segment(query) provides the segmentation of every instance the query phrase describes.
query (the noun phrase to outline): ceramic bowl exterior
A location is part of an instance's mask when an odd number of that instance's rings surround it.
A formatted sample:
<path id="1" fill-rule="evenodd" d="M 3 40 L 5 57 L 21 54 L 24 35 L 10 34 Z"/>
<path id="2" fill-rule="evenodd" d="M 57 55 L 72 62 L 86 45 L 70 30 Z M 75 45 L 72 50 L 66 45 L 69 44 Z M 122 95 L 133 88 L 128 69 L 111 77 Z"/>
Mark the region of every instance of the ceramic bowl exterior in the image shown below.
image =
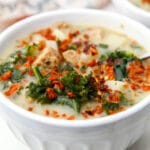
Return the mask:
<path id="1" fill-rule="evenodd" d="M 134 106 L 128 110 L 111 116 L 96 119 L 88 120 L 79 120 L 71 121 L 49 118 L 37 115 L 29 112 L 21 108 L 14 104 L 2 94 L 0 94 L 0 108 L 2 112 L 1 116 L 5 119 L 9 127 L 19 140 L 26 144 L 33 150 L 125 150 L 129 146 L 139 139 L 143 132 L 143 130 L 147 121 L 148 115 L 147 115 L 150 111 L 150 96 L 144 99 L 139 103 Z M 51 12 L 31 17 L 16 24 L 9 28 L 0 35 L 0 48 L 1 52 L 14 43 L 15 40 L 27 35 L 31 32 L 48 26 L 53 23 L 63 20 L 75 24 L 86 24 L 97 25 L 105 26 L 124 33 L 135 39 L 142 44 L 145 48 L 150 50 L 150 46 L 149 42 L 150 36 L 150 32 L 147 28 L 140 24 L 128 18 L 114 13 L 110 13 L 101 11 L 91 10 L 62 10 L 60 11 Z"/>
<path id="2" fill-rule="evenodd" d="M 130 0 L 112 0 L 113 3 L 119 11 L 120 12 L 126 15 L 127 16 L 132 18 L 140 22 L 149 27 L 150 27 L 150 12 L 144 10 L 140 8 L 139 8 L 130 2 L 128 1 Z"/>

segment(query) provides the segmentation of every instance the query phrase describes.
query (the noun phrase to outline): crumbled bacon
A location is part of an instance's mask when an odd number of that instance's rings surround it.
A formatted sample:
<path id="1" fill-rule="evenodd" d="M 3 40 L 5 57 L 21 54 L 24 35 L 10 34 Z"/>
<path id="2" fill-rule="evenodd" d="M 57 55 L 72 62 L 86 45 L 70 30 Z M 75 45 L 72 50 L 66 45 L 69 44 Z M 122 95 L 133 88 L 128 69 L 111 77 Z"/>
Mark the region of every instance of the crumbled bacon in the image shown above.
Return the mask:
<path id="1" fill-rule="evenodd" d="M 52 88 L 47 88 L 46 91 L 47 97 L 51 100 L 52 100 L 56 99 L 57 96 L 55 92 Z"/>
<path id="2" fill-rule="evenodd" d="M 67 94 L 69 98 L 75 98 L 75 94 L 71 91 L 67 91 Z"/>

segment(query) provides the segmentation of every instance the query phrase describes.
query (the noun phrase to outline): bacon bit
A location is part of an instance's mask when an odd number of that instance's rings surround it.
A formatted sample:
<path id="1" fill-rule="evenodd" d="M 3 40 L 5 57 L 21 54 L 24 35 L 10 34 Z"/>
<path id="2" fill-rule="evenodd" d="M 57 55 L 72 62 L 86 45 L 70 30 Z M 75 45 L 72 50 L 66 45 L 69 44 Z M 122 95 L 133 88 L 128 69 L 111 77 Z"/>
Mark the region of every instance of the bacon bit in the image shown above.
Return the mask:
<path id="1" fill-rule="evenodd" d="M 18 46 L 16 47 L 23 47 L 27 45 L 29 43 L 25 40 L 21 40 Z"/>
<path id="2" fill-rule="evenodd" d="M 67 116 L 64 112 L 61 116 L 64 118 L 68 117 Z"/>
<path id="3" fill-rule="evenodd" d="M 27 60 L 25 64 L 24 62 L 24 66 L 26 67 L 30 67 L 35 60 L 37 58 L 32 56 L 27 56 L 26 59 Z"/>
<path id="4" fill-rule="evenodd" d="M 55 80 L 59 78 L 59 75 L 57 71 L 53 70 L 50 72 L 50 77 L 48 79 L 51 81 Z"/>
<path id="5" fill-rule="evenodd" d="M 93 73 L 97 75 L 98 74 L 99 76 L 100 72 L 98 69 L 94 69 L 93 72 Z"/>
<path id="6" fill-rule="evenodd" d="M 14 67 L 16 68 L 14 69 L 18 69 L 23 65 L 21 63 L 17 63 Z"/>
<path id="7" fill-rule="evenodd" d="M 117 113 L 117 110 L 109 110 L 108 114 L 109 112 L 109 115 L 113 115 Z"/>
<path id="8" fill-rule="evenodd" d="M 59 89 L 64 90 L 65 86 L 59 81 L 58 80 L 54 80 L 53 79 L 52 84 L 54 87 L 54 89 Z"/>
<path id="9" fill-rule="evenodd" d="M 9 91 L 5 91 L 4 93 L 6 96 L 10 96 L 14 94 L 16 91 L 17 93 L 17 89 L 18 91 L 21 87 L 21 84 L 17 83 L 13 84 L 12 84 L 8 90 Z"/>
<path id="10" fill-rule="evenodd" d="M 98 55 L 98 50 L 96 48 L 90 47 L 88 53 L 89 54 L 93 56 Z"/>
<path id="11" fill-rule="evenodd" d="M 50 113 L 48 109 L 47 108 L 44 112 L 45 115 L 48 116 L 49 116 Z"/>
<path id="12" fill-rule="evenodd" d="M 146 91 L 150 91 L 150 84 L 143 84 L 142 87 L 143 90 Z"/>
<path id="13" fill-rule="evenodd" d="M 132 104 L 134 104 L 134 99 L 129 99 L 129 102 Z"/>
<path id="14" fill-rule="evenodd" d="M 87 110 L 84 112 L 90 116 L 94 116 L 94 111 L 92 110 Z"/>
<path id="15" fill-rule="evenodd" d="M 41 71 L 42 76 L 46 76 L 50 73 L 48 71 L 44 70 Z"/>
<path id="16" fill-rule="evenodd" d="M 74 115 L 70 115 L 72 116 L 67 117 L 67 120 L 75 120 L 75 116 Z"/>
<path id="17" fill-rule="evenodd" d="M 88 119 L 88 114 L 85 112 L 81 112 L 82 116 L 86 119 Z"/>
<path id="18" fill-rule="evenodd" d="M 40 40 L 39 46 L 39 50 L 43 50 L 46 46 L 46 42 L 43 40 L 41 42 Z"/>
<path id="19" fill-rule="evenodd" d="M 80 33 L 80 31 L 78 30 L 72 33 L 69 33 L 69 38 L 71 39 L 79 35 Z"/>
<path id="20" fill-rule="evenodd" d="M 33 107 L 28 107 L 28 111 L 32 112 L 33 111 Z"/>
<path id="21" fill-rule="evenodd" d="M 106 71 L 107 79 L 110 80 L 115 80 L 115 74 L 113 65 L 108 64 L 107 63 L 105 67 Z"/>
<path id="22" fill-rule="evenodd" d="M 50 28 L 46 28 L 48 29 L 44 29 L 34 33 L 35 34 L 39 34 L 44 37 L 48 40 L 56 40 L 56 38 L 52 33 L 52 29 Z"/>
<path id="23" fill-rule="evenodd" d="M 89 39 L 89 35 L 87 34 L 85 34 L 83 35 L 85 39 Z"/>
<path id="24" fill-rule="evenodd" d="M 119 92 L 115 91 L 115 93 L 109 95 L 109 102 L 115 103 L 119 103 L 120 100 L 119 96 Z"/>
<path id="25" fill-rule="evenodd" d="M 63 71 L 62 76 L 67 75 L 69 72 L 70 71 Z"/>
<path id="26" fill-rule="evenodd" d="M 59 118 L 60 116 L 57 111 L 52 111 L 51 116 L 55 118 Z"/>
<path id="27" fill-rule="evenodd" d="M 80 49 L 79 48 L 76 52 L 78 52 L 76 53 L 80 55 L 81 53 Z"/>
<path id="28" fill-rule="evenodd" d="M 77 64 L 75 64 L 75 68 L 78 69 L 81 67 Z"/>
<path id="29" fill-rule="evenodd" d="M 131 40 L 131 45 L 137 45 L 138 44 L 137 41 L 133 40 L 132 42 Z"/>
<path id="30" fill-rule="evenodd" d="M 136 91 L 136 90 L 140 89 L 140 86 L 139 85 L 135 83 L 131 83 L 131 88 Z"/>
<path id="31" fill-rule="evenodd" d="M 57 96 L 55 92 L 52 88 L 47 88 L 46 91 L 46 93 L 49 99 L 52 100 L 56 99 Z"/>
<path id="32" fill-rule="evenodd" d="M 75 94 L 71 91 L 67 91 L 67 94 L 69 98 L 75 98 Z"/>
<path id="33" fill-rule="evenodd" d="M 34 74 L 32 69 L 31 66 L 28 70 L 28 74 L 29 76 L 33 76 L 33 74 Z"/>
<path id="34" fill-rule="evenodd" d="M 106 80 L 102 79 L 100 81 L 99 87 L 98 87 L 100 91 L 105 92 L 106 92 L 110 91 L 107 85 L 105 85 L 105 81 Z"/>
<path id="35" fill-rule="evenodd" d="M 126 110 L 127 108 L 123 106 L 120 106 L 119 111 L 121 112 Z"/>
<path id="36" fill-rule="evenodd" d="M 134 62 L 130 63 L 127 69 L 128 73 L 128 77 L 134 81 L 139 83 L 143 81 L 143 77 L 145 68 L 144 67 L 140 61 L 132 61 Z"/>
<path id="37" fill-rule="evenodd" d="M 12 72 L 10 71 L 8 71 L 6 72 L 0 76 L 0 81 L 5 81 L 11 78 L 12 74 Z"/>
<path id="38" fill-rule="evenodd" d="M 77 41 L 72 43 L 78 48 L 82 46 L 82 42 L 81 41 Z"/>
<path id="39" fill-rule="evenodd" d="M 103 112 L 103 108 L 100 106 L 96 106 L 96 109 L 95 107 L 94 111 L 96 114 L 101 114 Z"/>
<path id="40" fill-rule="evenodd" d="M 66 51 L 68 49 L 68 45 L 71 43 L 72 39 L 66 39 L 60 42 L 59 50 L 62 52 Z"/>
<path id="41" fill-rule="evenodd" d="M 92 61 L 87 64 L 87 67 L 93 67 L 97 64 L 95 59 L 92 60 Z"/>
<path id="42" fill-rule="evenodd" d="M 128 84 L 124 84 L 123 87 L 124 88 L 126 89 L 130 86 Z"/>

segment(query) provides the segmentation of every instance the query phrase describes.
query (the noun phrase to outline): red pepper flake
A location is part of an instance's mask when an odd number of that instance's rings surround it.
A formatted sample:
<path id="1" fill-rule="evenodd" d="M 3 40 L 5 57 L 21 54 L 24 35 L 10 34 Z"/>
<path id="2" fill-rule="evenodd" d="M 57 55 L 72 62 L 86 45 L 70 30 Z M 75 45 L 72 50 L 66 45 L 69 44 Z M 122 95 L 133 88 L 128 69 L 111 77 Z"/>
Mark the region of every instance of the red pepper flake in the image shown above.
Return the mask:
<path id="1" fill-rule="evenodd" d="M 33 107 L 28 107 L 28 111 L 32 112 L 33 111 Z"/>

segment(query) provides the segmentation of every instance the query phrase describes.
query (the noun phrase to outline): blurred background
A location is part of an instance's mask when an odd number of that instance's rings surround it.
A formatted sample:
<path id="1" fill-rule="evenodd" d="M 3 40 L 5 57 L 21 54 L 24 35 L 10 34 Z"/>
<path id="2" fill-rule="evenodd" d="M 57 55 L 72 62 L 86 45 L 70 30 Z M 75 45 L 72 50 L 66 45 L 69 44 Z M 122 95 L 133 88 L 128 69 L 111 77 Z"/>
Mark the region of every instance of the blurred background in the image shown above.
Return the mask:
<path id="1" fill-rule="evenodd" d="M 0 31 L 4 30 L 5 28 L 14 23 L 22 19 L 27 17 L 38 13 L 43 12 L 59 9 L 78 8 L 91 8 L 100 9 L 104 7 L 110 3 L 110 0 L 0 0 Z"/>

